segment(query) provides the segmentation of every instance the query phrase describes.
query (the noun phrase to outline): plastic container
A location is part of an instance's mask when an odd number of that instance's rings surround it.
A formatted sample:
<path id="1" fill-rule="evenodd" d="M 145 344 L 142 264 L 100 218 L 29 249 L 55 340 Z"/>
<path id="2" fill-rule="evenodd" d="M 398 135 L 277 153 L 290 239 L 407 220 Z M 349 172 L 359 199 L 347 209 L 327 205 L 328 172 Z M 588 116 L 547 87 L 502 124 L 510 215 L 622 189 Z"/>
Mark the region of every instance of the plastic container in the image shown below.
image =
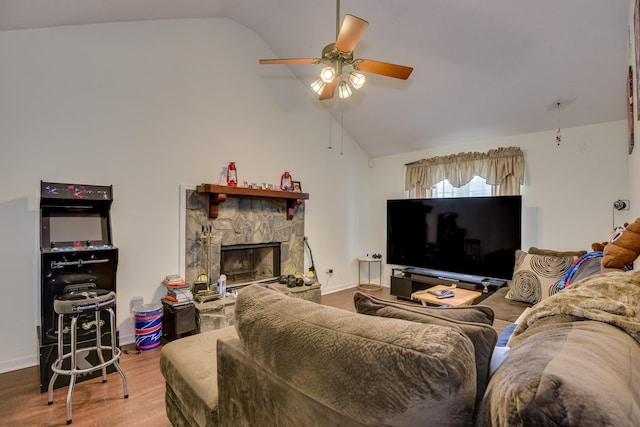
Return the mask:
<path id="1" fill-rule="evenodd" d="M 155 349 L 161 345 L 163 310 L 162 305 L 154 304 L 145 304 L 134 308 L 135 318 L 135 334 L 136 350 L 147 351 Z"/>
<path id="2" fill-rule="evenodd" d="M 219 290 L 221 297 L 221 298 L 225 298 L 226 294 L 226 275 L 222 274 L 221 273 L 219 280 Z"/>

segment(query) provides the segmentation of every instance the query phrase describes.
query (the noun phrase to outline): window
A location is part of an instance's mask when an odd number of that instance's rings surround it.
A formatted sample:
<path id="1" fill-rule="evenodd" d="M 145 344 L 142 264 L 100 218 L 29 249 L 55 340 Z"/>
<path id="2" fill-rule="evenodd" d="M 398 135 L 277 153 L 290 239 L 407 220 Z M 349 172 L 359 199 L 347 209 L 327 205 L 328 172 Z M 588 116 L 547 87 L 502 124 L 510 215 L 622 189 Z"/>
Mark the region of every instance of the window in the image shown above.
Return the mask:
<path id="1" fill-rule="evenodd" d="M 470 182 L 460 188 L 453 187 L 447 179 L 441 181 L 431 187 L 431 197 L 436 198 L 463 197 L 478 197 L 491 196 L 492 194 L 491 186 L 487 184 L 485 179 L 479 176 L 474 176 Z"/>
<path id="2" fill-rule="evenodd" d="M 495 196 L 504 195 L 520 195 L 524 177 L 524 155 L 521 149 L 517 147 L 501 147 L 490 150 L 486 153 L 472 152 L 423 159 L 405 164 L 405 191 L 408 191 L 410 198 L 419 198 L 465 196 L 474 197 L 491 195 Z M 466 193 L 461 189 L 454 189 L 453 186 L 459 186 L 472 180 Z M 481 190 L 484 186 L 489 186 L 491 191 Z M 483 181 L 477 182 L 478 176 L 484 177 Z M 438 195 L 431 194 L 435 190 Z M 443 182 L 446 178 L 450 182 Z"/>

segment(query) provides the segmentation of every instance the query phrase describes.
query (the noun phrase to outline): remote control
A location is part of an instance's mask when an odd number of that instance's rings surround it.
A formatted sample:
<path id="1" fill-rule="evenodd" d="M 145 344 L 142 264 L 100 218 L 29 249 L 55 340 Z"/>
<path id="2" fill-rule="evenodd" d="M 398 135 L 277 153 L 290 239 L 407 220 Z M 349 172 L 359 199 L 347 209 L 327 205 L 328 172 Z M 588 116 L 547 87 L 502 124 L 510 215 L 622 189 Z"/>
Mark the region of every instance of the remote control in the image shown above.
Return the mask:
<path id="1" fill-rule="evenodd" d="M 455 295 L 454 291 L 450 290 L 432 291 L 427 290 L 427 292 L 435 296 L 439 299 L 454 297 Z"/>

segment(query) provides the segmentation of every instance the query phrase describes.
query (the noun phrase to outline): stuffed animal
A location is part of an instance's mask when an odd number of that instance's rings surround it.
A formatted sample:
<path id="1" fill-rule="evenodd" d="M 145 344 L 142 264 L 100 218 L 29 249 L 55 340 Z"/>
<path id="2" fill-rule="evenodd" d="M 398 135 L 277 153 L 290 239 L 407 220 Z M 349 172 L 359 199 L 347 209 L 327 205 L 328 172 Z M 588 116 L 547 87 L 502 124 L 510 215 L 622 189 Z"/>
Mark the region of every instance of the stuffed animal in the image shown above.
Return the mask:
<path id="1" fill-rule="evenodd" d="M 620 225 L 613 229 L 610 234 L 612 236 L 610 241 L 600 242 L 596 242 L 592 243 L 591 247 L 594 252 L 601 252 L 603 251 L 605 246 L 619 233 L 623 231 L 629 224 L 625 222 L 623 225 Z"/>
<path id="2" fill-rule="evenodd" d="M 623 268 L 634 261 L 640 254 L 640 218 L 637 218 L 633 223 L 618 227 L 614 230 L 610 242 L 603 247 L 603 252 L 602 267 L 607 268 Z"/>
<path id="3" fill-rule="evenodd" d="M 592 250 L 595 252 L 601 252 L 605 249 L 603 248 L 610 242 L 601 242 L 603 243 L 598 242 L 594 242 L 591 246 Z"/>

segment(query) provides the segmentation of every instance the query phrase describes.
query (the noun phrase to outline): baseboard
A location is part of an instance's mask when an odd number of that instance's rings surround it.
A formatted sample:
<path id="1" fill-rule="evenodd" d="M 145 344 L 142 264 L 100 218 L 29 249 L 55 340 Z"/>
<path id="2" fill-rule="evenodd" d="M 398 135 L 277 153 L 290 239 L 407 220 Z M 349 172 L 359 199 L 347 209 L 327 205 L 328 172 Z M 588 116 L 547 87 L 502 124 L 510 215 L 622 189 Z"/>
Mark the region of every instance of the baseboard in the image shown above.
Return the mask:
<path id="1" fill-rule="evenodd" d="M 357 285 L 356 281 L 351 283 L 335 284 L 329 284 L 327 285 L 323 284 L 321 288 L 321 293 L 322 295 L 329 294 L 340 291 L 352 288 L 356 286 Z"/>
<path id="2" fill-rule="evenodd" d="M 119 335 L 119 344 L 120 346 L 130 344 L 135 343 L 135 335 Z"/>
<path id="3" fill-rule="evenodd" d="M 36 354 L 34 355 L 28 356 L 7 361 L 0 362 L 0 374 L 17 370 L 35 366 L 39 365 L 38 355 Z"/>
<path id="4" fill-rule="evenodd" d="M 333 285 L 330 287 L 325 287 L 323 286 L 321 291 L 322 295 L 330 294 L 333 293 L 349 289 L 352 289 L 357 287 L 357 282 L 352 282 L 339 285 Z M 383 282 L 381 286 L 389 288 L 389 284 Z"/>
<path id="5" fill-rule="evenodd" d="M 33 355 L 27 356 L 6 361 L 0 362 L 0 374 L 13 371 L 31 367 L 39 365 L 39 357 L 38 353 Z M 120 346 L 135 343 L 135 335 L 125 335 L 127 336 L 120 335 L 119 340 Z"/>

